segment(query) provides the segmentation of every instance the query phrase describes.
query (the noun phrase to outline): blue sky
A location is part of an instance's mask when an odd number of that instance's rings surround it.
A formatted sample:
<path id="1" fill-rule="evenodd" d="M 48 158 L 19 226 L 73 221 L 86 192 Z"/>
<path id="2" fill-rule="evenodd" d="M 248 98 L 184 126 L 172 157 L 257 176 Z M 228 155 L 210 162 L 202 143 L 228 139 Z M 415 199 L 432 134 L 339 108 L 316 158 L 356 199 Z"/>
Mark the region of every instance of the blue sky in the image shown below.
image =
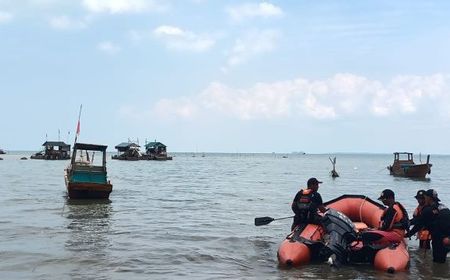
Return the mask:
<path id="1" fill-rule="evenodd" d="M 128 139 L 157 140 L 167 144 L 169 152 L 193 151 L 204 152 L 281 152 L 304 151 L 309 153 L 360 152 L 388 153 L 399 151 L 449 154 L 450 114 L 450 1 L 228 1 L 198 0 L 175 1 L 137 0 L 0 0 L 0 147 L 9 150 L 38 150 L 48 134 L 48 140 L 58 139 L 58 128 L 61 140 L 72 142 L 80 104 L 83 104 L 80 142 L 107 144 L 112 150 L 115 145 Z"/>

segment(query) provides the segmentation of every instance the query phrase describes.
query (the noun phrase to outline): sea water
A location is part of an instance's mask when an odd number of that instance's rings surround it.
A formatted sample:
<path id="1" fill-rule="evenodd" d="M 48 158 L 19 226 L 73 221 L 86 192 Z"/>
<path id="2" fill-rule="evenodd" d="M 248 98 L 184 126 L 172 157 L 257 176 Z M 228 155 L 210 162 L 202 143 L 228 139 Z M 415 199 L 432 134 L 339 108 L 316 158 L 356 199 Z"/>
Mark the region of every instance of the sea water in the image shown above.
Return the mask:
<path id="1" fill-rule="evenodd" d="M 393 156 L 389 154 L 329 154 L 317 155 L 285 154 L 201 154 L 184 153 L 174 154 L 173 161 L 119 161 L 107 159 L 108 176 L 114 186 L 109 201 L 71 201 L 67 199 L 63 176 L 67 161 L 19 160 L 32 153 L 17 152 L 3 155 L 4 160 L 0 161 L 0 279 L 313 279 L 448 279 L 450 262 L 446 264 L 433 264 L 430 251 L 418 250 L 418 240 L 409 240 L 411 263 L 409 271 L 391 275 L 376 270 L 370 265 L 352 265 L 336 269 L 324 264 L 314 264 L 292 269 L 279 269 L 276 256 L 278 247 L 290 230 L 291 219 L 275 221 L 266 226 L 254 227 L 254 218 L 264 216 L 277 218 L 293 215 L 290 208 L 293 197 L 299 189 L 304 187 L 308 178 L 315 177 L 322 181 L 319 191 L 325 201 L 344 194 L 363 194 L 375 200 L 385 187 L 395 190 L 397 200 L 402 203 L 411 215 L 416 205 L 414 196 L 419 189 L 436 189 L 443 203 L 450 204 L 450 156 L 431 155 L 432 171 L 428 180 L 414 180 L 390 176 L 386 166 L 392 163 Z M 337 158 L 336 170 L 341 176 L 334 179 L 328 174 L 332 168 L 329 156 Z"/>

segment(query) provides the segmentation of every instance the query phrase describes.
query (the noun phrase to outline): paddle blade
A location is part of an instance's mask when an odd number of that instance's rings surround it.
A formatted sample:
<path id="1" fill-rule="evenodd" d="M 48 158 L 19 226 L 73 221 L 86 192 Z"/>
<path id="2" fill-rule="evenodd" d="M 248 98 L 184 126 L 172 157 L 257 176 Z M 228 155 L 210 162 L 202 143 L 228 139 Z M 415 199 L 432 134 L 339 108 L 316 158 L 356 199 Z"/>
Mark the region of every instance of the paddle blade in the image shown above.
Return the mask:
<path id="1" fill-rule="evenodd" d="M 270 217 L 259 217 L 255 218 L 255 226 L 267 225 L 268 224 L 275 220 L 274 218 Z"/>

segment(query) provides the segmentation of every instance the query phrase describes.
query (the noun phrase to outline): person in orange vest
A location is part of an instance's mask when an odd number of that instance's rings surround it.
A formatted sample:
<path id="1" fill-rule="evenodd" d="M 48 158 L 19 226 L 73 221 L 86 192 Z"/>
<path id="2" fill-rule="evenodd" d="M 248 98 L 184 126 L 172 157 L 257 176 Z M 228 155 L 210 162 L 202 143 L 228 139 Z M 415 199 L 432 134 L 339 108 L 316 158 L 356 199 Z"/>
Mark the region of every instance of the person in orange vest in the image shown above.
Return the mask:
<path id="1" fill-rule="evenodd" d="M 410 224 L 414 224 L 416 219 L 422 214 L 422 211 L 425 206 L 425 190 L 418 190 L 417 193 L 415 197 L 418 203 L 418 205 L 415 210 L 413 214 L 413 218 L 410 220 Z M 429 231 L 423 228 L 417 232 L 417 239 L 419 239 L 419 247 L 422 249 L 430 249 L 431 247 L 431 235 Z"/>
<path id="2" fill-rule="evenodd" d="M 409 223 L 408 214 L 404 207 L 400 203 L 395 201 L 395 193 L 389 189 L 382 190 L 383 191 L 378 199 L 382 201 L 383 204 L 387 206 L 387 207 L 381 217 L 379 230 L 387 231 L 392 232 L 397 234 L 400 241 L 405 235 L 405 230 L 409 230 Z"/>
<path id="3" fill-rule="evenodd" d="M 292 210 L 295 214 L 291 228 L 293 231 L 297 225 L 305 225 L 311 223 L 316 224 L 320 224 L 321 217 L 318 214 L 318 210 L 323 213 L 327 210 L 324 206 L 322 198 L 318 190 L 319 186 L 322 182 L 314 178 L 310 178 L 307 182 L 307 189 L 304 190 L 302 189 L 297 193 L 293 201 L 291 206 Z"/>
<path id="4" fill-rule="evenodd" d="M 450 246 L 449 242 L 450 238 L 450 209 L 441 203 L 436 190 L 430 189 L 425 192 L 425 205 L 420 216 L 418 216 L 413 225 L 414 225 L 408 235 L 409 237 L 419 231 L 420 229 L 425 228 L 430 231 L 432 240 L 432 246 L 433 262 L 440 263 L 445 263 L 447 259 L 447 254 L 450 250 Z"/>

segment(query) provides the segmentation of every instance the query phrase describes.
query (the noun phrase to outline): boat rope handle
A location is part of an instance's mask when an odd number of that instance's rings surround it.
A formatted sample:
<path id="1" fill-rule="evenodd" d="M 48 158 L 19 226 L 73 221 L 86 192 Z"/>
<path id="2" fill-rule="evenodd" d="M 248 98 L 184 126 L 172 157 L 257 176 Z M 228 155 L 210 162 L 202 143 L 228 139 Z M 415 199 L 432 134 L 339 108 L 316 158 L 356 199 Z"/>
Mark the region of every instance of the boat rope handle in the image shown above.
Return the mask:
<path id="1" fill-rule="evenodd" d="M 365 203 L 367 199 L 367 196 L 364 196 L 364 199 L 360 206 L 359 211 L 360 222 L 363 222 L 362 215 L 362 208 Z"/>

